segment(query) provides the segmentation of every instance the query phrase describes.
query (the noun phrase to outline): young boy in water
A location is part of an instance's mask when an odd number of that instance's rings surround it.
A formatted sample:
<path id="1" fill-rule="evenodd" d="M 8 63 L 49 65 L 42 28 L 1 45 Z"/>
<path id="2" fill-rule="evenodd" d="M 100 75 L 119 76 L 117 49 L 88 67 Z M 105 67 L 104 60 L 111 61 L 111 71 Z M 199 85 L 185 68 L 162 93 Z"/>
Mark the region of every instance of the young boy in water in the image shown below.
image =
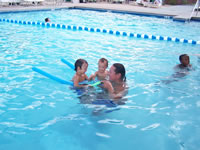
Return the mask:
<path id="1" fill-rule="evenodd" d="M 88 62 L 86 60 L 82 59 L 78 59 L 77 61 L 76 59 L 75 65 L 75 69 L 76 73 L 72 79 L 73 82 L 75 87 L 83 87 L 86 85 L 79 85 L 79 83 L 85 80 L 88 80 L 88 76 L 85 74 L 87 70 L 88 66 Z"/>
<path id="2" fill-rule="evenodd" d="M 187 54 L 183 54 L 179 56 L 179 58 L 180 64 L 176 65 L 175 68 L 176 69 L 180 69 L 178 70 L 183 69 L 191 69 L 192 67 L 192 65 L 190 63 L 190 59 L 188 55 Z"/>
<path id="3" fill-rule="evenodd" d="M 52 21 L 48 18 L 45 18 L 45 22 L 50 22 Z"/>
<path id="4" fill-rule="evenodd" d="M 105 80 L 106 79 L 108 75 L 108 71 L 106 70 L 108 66 L 108 60 L 104 58 L 100 58 L 102 59 L 99 59 L 98 64 L 98 71 L 95 72 L 95 74 L 91 75 L 89 79 L 90 80 L 95 80 L 96 76 L 98 79 L 99 80 Z"/>
<path id="5" fill-rule="evenodd" d="M 180 78 L 184 77 L 189 74 L 189 71 L 193 70 L 192 67 L 192 65 L 190 63 L 190 59 L 188 55 L 187 54 L 183 54 L 179 56 L 179 58 L 180 64 L 176 65 L 174 68 L 175 73 L 172 75 L 174 79 L 176 79 L 176 80 L 171 80 L 174 81 L 176 81 L 178 77 L 179 78 Z M 169 84 L 171 82 L 170 80 Z"/>

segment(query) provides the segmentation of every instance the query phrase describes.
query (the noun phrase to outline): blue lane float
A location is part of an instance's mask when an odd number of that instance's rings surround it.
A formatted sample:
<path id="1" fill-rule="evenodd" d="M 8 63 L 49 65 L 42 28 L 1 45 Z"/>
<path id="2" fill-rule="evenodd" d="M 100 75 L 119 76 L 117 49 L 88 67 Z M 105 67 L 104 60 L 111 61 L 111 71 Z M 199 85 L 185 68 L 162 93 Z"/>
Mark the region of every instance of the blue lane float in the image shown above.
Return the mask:
<path id="1" fill-rule="evenodd" d="M 32 67 L 32 70 L 50 79 L 62 84 L 65 84 L 73 86 L 73 82 L 64 80 L 53 75 L 51 75 L 51 74 L 44 71 L 36 67 Z M 84 81 L 79 84 L 87 84 L 91 86 L 95 87 L 101 84 L 103 82 L 99 81 L 96 81 L 98 82 L 88 84 L 88 81 Z M 64 59 L 61 59 L 62 62 L 67 65 L 73 70 L 74 70 L 74 67 L 71 63 Z"/>
<path id="2" fill-rule="evenodd" d="M 75 70 L 74 65 L 69 62 L 66 60 L 62 58 L 61 61 L 68 66 L 73 70 Z M 101 83 L 101 81 L 98 81 L 96 82 L 88 85 L 93 86 L 95 86 L 93 87 L 100 85 Z"/>
<path id="3" fill-rule="evenodd" d="M 74 65 L 69 62 L 66 60 L 62 58 L 61 61 L 68 66 L 73 70 L 75 70 Z"/>
<path id="4" fill-rule="evenodd" d="M 68 85 L 73 86 L 73 82 L 64 80 L 48 73 L 36 67 L 32 67 L 32 70 L 46 77 L 59 83 Z M 92 104 L 99 105 L 105 105 L 107 107 L 117 107 L 117 104 L 112 101 L 113 100 L 105 99 L 98 99 L 94 101 L 92 101 Z M 61 59 L 61 61 L 68 65 L 68 67 L 69 65 L 72 70 L 73 68 L 72 64 L 65 60 L 66 59 Z M 89 85 L 94 87 L 101 84 L 101 81 L 99 81 L 92 84 L 89 84 Z M 108 110 L 104 113 L 109 113 L 116 110 L 119 110 L 119 108 L 112 110 Z M 76 90 L 78 94 L 78 95 L 82 95 L 82 91 L 81 91 L 78 89 L 76 89 Z M 86 82 L 84 81 L 79 84 L 85 84 Z"/>
<path id="5" fill-rule="evenodd" d="M 46 77 L 59 83 L 73 86 L 73 82 L 64 80 L 48 73 L 36 67 L 32 67 L 32 70 Z M 90 84 L 89 85 L 94 87 L 100 85 L 101 83 L 101 81 L 97 81 L 97 82 Z M 84 81 L 79 84 L 88 84 L 88 81 Z"/>
<path id="6" fill-rule="evenodd" d="M 112 34 L 118 36 L 122 36 L 129 37 L 134 38 L 132 37 L 139 38 L 148 39 L 164 41 L 170 41 L 180 43 L 187 43 L 195 45 L 197 44 L 200 45 L 200 41 L 190 40 L 185 39 L 181 39 L 174 37 L 175 38 L 169 37 L 167 37 L 151 35 L 144 34 L 132 33 L 116 31 L 105 29 L 93 28 L 77 26 L 63 25 L 62 24 L 48 23 L 41 22 L 21 21 L 10 19 L 1 19 L 0 17 L 0 22 L 15 23 L 15 24 L 26 25 L 35 25 L 50 28 L 56 28 L 60 29 L 75 30 L 73 31 L 79 30 L 91 32 L 101 33 L 108 34 Z"/>
<path id="7" fill-rule="evenodd" d="M 63 84 L 65 84 L 73 86 L 73 82 L 67 81 L 59 78 L 44 71 L 36 67 L 32 67 L 32 70 L 44 76 L 45 76 L 50 79 L 60 83 Z"/>

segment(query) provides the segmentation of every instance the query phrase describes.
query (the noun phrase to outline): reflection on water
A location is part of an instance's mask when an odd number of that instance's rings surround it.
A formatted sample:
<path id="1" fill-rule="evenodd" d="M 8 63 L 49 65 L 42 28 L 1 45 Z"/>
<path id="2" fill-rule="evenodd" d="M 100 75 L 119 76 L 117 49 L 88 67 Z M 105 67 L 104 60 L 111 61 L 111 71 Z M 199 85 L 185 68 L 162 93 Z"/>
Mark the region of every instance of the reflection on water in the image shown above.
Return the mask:
<path id="1" fill-rule="evenodd" d="M 77 93 L 80 104 L 89 104 L 97 106 L 95 108 L 94 106 L 93 114 L 98 114 L 103 111 L 106 113 L 109 113 L 121 109 L 117 107 L 119 106 L 117 105 L 124 105 L 127 100 L 125 97 L 128 92 L 128 88 L 126 91 L 123 98 L 117 99 L 111 99 L 110 95 L 109 95 L 108 91 L 107 91 L 99 86 L 94 87 L 90 86 L 89 87 L 79 88 L 73 88 L 76 94 Z"/>
<path id="2" fill-rule="evenodd" d="M 149 40 L 116 36 L 106 34 L 48 28 L 33 26 L 10 24 L 5 23 L 0 23 L 1 28 L 0 33 L 0 49 L 1 53 L 0 58 L 0 112 L 1 116 L 0 123 L 0 149 L 13 150 L 30 149 L 45 150 L 43 149 L 54 150 L 72 149 L 79 150 L 108 150 L 112 149 L 119 150 L 123 149 L 128 150 L 143 150 L 147 149 L 152 150 L 162 149 L 167 150 L 197 150 L 200 146 L 199 140 L 200 130 L 200 117 L 197 116 L 200 112 L 200 87 L 199 68 L 194 71 L 188 71 L 176 73 L 169 71 L 175 65 L 174 53 L 182 53 L 187 52 L 196 53 L 199 49 L 198 45 L 193 45 L 181 43 Z M 109 64 L 116 62 L 123 63 L 127 69 L 127 81 L 129 85 L 128 93 L 123 99 L 115 100 L 110 99 L 108 93 L 99 87 L 95 87 L 81 90 L 69 89 L 69 86 L 60 84 L 51 80 L 32 71 L 33 66 L 41 68 L 63 79 L 70 80 L 74 72 L 60 62 L 60 58 L 65 58 L 72 62 L 80 57 L 85 59 L 89 62 L 88 75 L 97 70 L 97 60 L 101 57 L 105 57 L 109 60 Z M 101 25 L 98 18 L 94 26 L 103 28 L 102 23 L 107 28 L 129 32 L 123 27 L 118 28 L 115 21 L 112 21 L 115 27 L 111 26 L 113 24 L 105 23 L 105 16 L 103 12 Z M 151 28 L 151 18 L 148 22 L 148 26 L 143 26 L 144 19 L 133 19 L 135 26 L 146 32 L 146 27 Z M 87 24 L 92 21 L 86 19 L 82 20 L 79 9 L 77 15 L 79 18 L 77 24 L 93 27 Z M 167 79 L 172 84 L 154 83 L 164 76 L 171 76 Z M 190 31 L 194 28 L 195 24 L 181 24 L 178 28 L 178 30 L 183 27 Z M 67 16 L 61 18 L 66 21 L 71 15 L 62 12 L 59 16 L 54 17 L 55 20 L 61 16 L 67 14 Z M 176 31 L 171 33 L 184 37 L 192 32 L 183 32 L 179 35 Z M 161 23 L 162 31 L 168 28 L 163 21 L 156 20 Z M 192 64 L 196 65 L 196 57 L 191 58 Z M 32 19 L 29 13 L 27 14 L 28 20 L 35 20 L 35 15 Z M 47 16 L 46 11 L 38 13 Z M 88 12 L 87 14 L 96 14 L 98 12 Z M 125 13 L 117 16 L 126 17 Z M 161 32 L 169 36 L 169 32 Z M 17 14 L 13 14 L 9 17 L 17 16 Z M 191 38 L 199 39 L 195 35 Z M 125 19 L 122 24 L 127 23 Z M 198 24 L 195 28 L 199 30 Z M 133 30 L 137 32 L 141 30 Z M 140 24 L 136 23 L 138 20 Z"/>

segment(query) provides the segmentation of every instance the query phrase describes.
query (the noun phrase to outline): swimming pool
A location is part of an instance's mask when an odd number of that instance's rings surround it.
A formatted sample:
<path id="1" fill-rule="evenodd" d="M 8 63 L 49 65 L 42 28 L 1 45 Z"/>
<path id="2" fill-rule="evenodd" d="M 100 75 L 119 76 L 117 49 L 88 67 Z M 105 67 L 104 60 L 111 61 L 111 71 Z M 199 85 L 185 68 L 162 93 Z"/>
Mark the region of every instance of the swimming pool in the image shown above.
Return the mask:
<path id="1" fill-rule="evenodd" d="M 200 134 L 200 119 L 198 115 L 200 111 L 200 98 L 199 91 L 200 87 L 199 68 L 198 58 L 192 54 L 200 53 L 199 49 L 200 45 L 196 45 L 169 41 L 163 41 L 119 36 L 95 32 L 78 31 L 19 24 L 7 22 L 0 22 L 0 49 L 1 53 L 0 58 L 0 112 L 1 116 L 0 123 L 0 149 L 4 149 L 8 150 L 15 149 L 61 150 L 65 149 L 82 150 L 102 150 L 115 149 L 119 150 L 123 149 L 130 150 L 134 149 L 139 150 L 150 149 L 197 150 L 200 146 L 199 142 Z M 174 22 L 170 19 L 154 18 L 122 14 L 115 14 L 108 12 L 101 12 L 63 9 L 58 11 L 50 11 L 0 14 L 0 18 L 30 21 L 43 21 L 47 16 L 55 23 L 79 26 L 86 26 L 90 28 L 102 28 L 128 32 L 132 32 L 173 37 L 196 40 L 200 40 L 199 30 L 200 24 L 195 22 L 187 23 Z M 127 81 L 129 86 L 129 90 L 124 105 L 120 105 L 115 108 L 104 107 L 88 104 L 81 104 L 77 93 L 71 90 L 69 86 L 58 83 L 33 72 L 31 68 L 35 66 L 40 68 L 63 79 L 70 80 L 74 72 L 60 61 L 61 57 L 73 63 L 79 57 L 86 59 L 89 64 L 87 75 L 89 75 L 97 70 L 97 60 L 101 57 L 106 57 L 109 61 L 109 68 L 112 63 L 119 62 L 125 65 L 127 73 Z M 188 53 L 195 70 L 190 72 L 189 75 L 169 84 L 162 83 L 163 80 L 168 80 L 173 73 L 173 68 L 178 62 L 178 56 L 183 53 Z"/>

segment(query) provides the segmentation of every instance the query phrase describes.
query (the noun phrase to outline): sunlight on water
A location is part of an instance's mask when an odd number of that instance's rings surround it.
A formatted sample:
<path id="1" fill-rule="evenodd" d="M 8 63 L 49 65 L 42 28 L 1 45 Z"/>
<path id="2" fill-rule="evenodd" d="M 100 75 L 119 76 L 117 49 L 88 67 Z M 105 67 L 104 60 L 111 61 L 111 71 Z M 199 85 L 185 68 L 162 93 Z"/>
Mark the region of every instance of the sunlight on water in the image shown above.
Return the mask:
<path id="1" fill-rule="evenodd" d="M 130 150 L 134 149 L 139 150 L 147 149 L 152 150 L 164 149 L 165 150 L 197 150 L 200 146 L 198 139 L 200 134 L 200 117 L 198 117 L 200 105 L 200 93 L 199 62 L 197 57 L 192 54 L 199 53 L 199 45 L 183 44 L 179 43 L 144 39 L 138 39 L 93 32 L 77 31 L 7 23 L 8 22 L 0 22 L 0 113 L 1 117 L 0 124 L 0 149 L 4 149 L 8 150 L 15 149 L 61 150 L 65 149 L 84 150 L 108 150 L 112 149 L 121 150 L 121 149 Z M 200 24 L 192 22 L 186 24 L 165 19 L 143 17 L 121 14 L 113 14 L 109 12 L 97 12 L 93 11 L 67 10 L 23 13 L 14 13 L 0 14 L 0 18 L 9 18 L 21 20 L 37 21 L 41 21 L 48 16 L 52 21 L 56 23 L 94 27 L 130 32 L 152 34 L 198 40 L 200 39 L 198 32 Z M 100 57 L 106 57 L 109 61 L 109 67 L 116 62 L 124 64 L 126 71 L 127 83 L 129 87 L 127 95 L 118 104 L 108 103 L 103 105 L 91 103 L 98 96 L 104 97 L 106 95 L 100 95 L 103 89 L 99 88 L 88 89 L 81 94 L 74 90 L 69 86 L 58 83 L 35 72 L 31 68 L 35 66 L 65 80 L 70 81 L 75 72 L 61 62 L 61 57 L 73 63 L 79 58 L 86 59 L 89 64 L 87 74 L 89 75 L 93 73 L 97 70 L 97 62 Z M 189 53 L 191 63 L 195 69 L 185 76 L 178 78 L 174 78 L 173 68 L 178 62 L 178 56 L 183 53 Z"/>

